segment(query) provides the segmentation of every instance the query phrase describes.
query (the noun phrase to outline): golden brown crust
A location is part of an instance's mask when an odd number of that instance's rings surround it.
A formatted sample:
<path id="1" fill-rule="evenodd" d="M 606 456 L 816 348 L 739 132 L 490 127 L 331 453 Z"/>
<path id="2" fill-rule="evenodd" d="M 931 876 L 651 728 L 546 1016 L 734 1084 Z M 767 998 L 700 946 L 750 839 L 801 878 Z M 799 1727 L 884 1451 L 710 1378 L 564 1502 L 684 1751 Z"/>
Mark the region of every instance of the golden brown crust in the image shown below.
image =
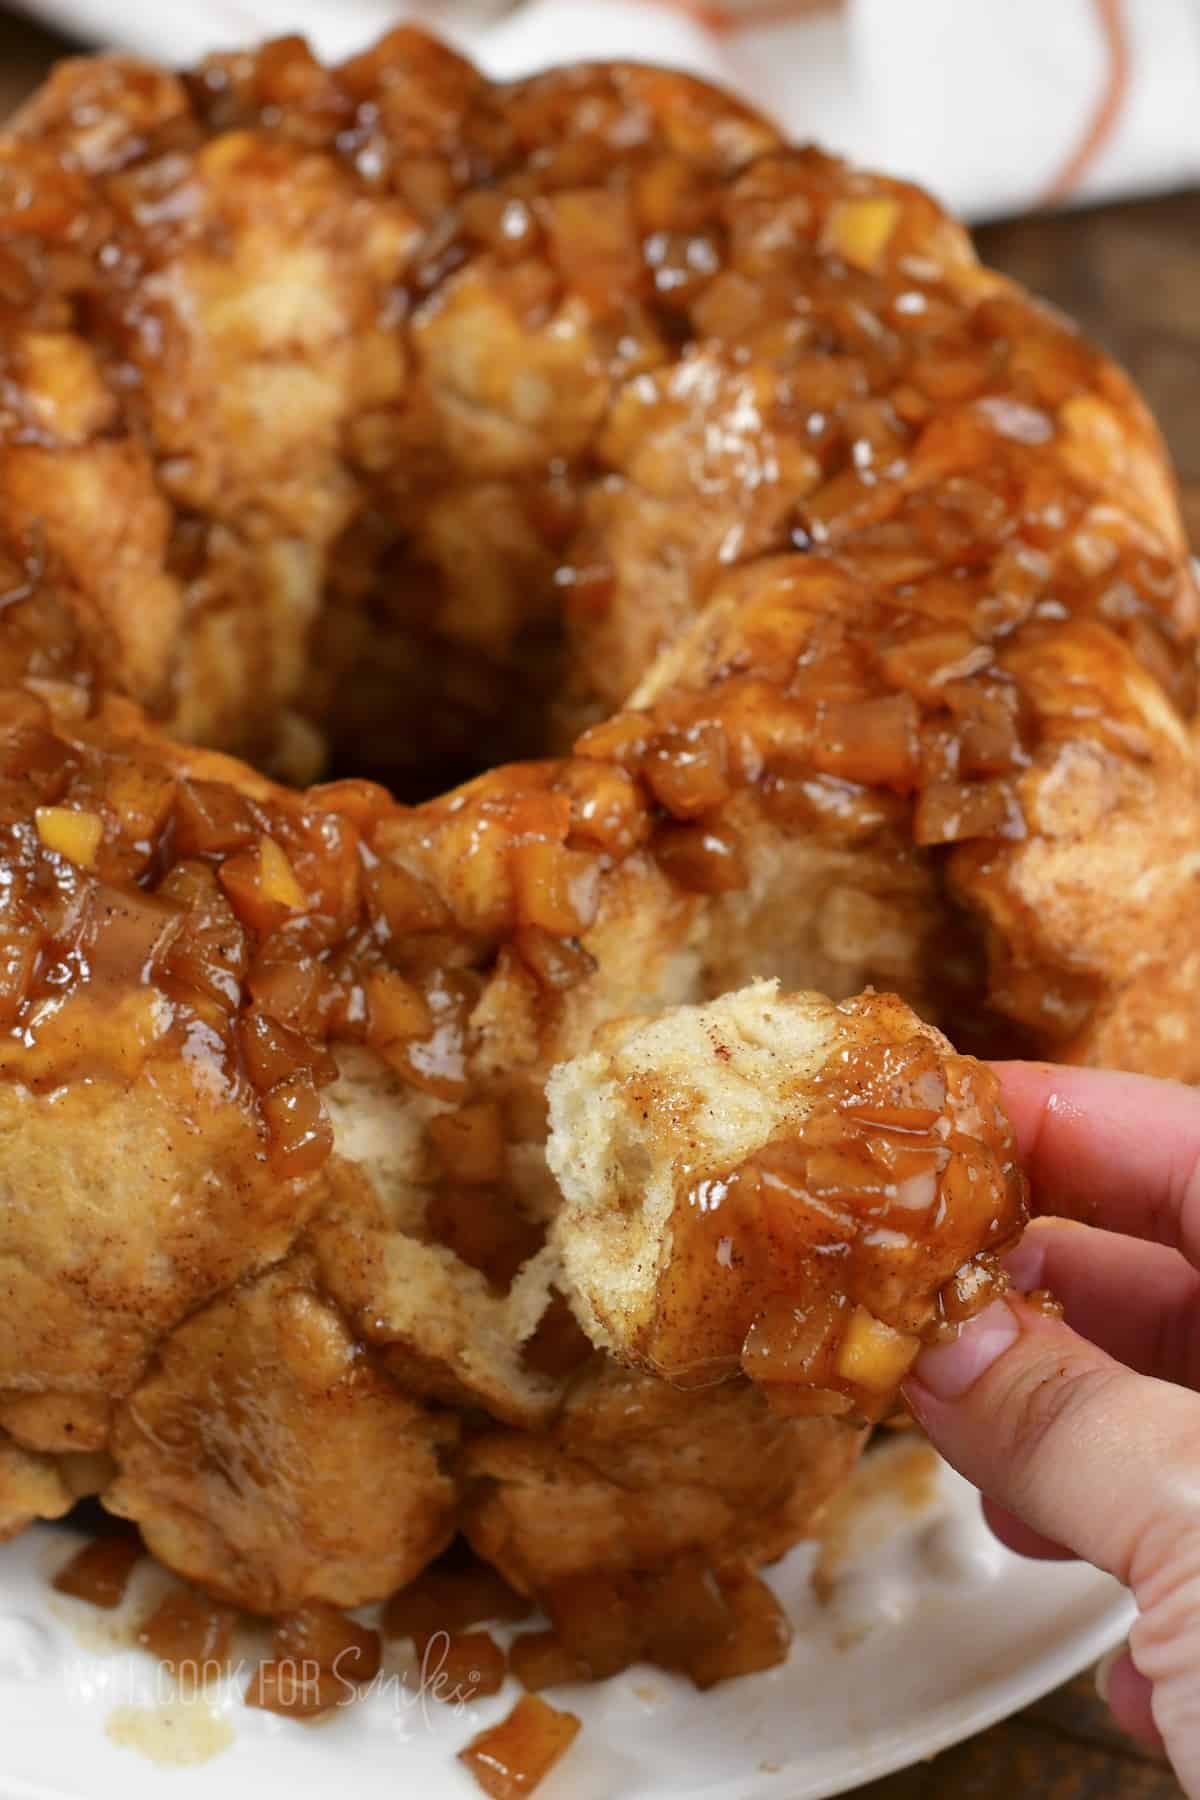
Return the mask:
<path id="1" fill-rule="evenodd" d="M 413 1578 L 449 1541 L 457 1525 L 457 1488 L 440 1463 L 450 1458 L 457 1433 L 453 1418 L 426 1415 L 371 1366 L 335 1311 L 314 1288 L 312 1272 L 300 1259 L 225 1297 L 184 1323 L 166 1343 L 161 1361 L 120 1417 L 111 1443 L 120 1476 L 104 1495 L 110 1509 L 138 1522 L 148 1545 L 168 1565 L 233 1603 L 270 1615 L 316 1600 L 352 1607 L 391 1592 Z"/>
<path id="2" fill-rule="evenodd" d="M 701 1550 L 714 1562 L 744 1554 L 771 1560 L 804 1534 L 820 1508 L 846 1477 L 862 1447 L 864 1433 L 833 1419 L 786 1420 L 774 1415 L 760 1397 L 733 1386 L 716 1386 L 691 1396 L 633 1370 L 601 1363 L 575 1383 L 552 1430 L 541 1436 L 497 1431 L 472 1441 L 461 1462 L 466 1482 L 464 1529 L 474 1547 L 522 1591 L 536 1591 L 583 1573 L 643 1567 Z"/>
<path id="3" fill-rule="evenodd" d="M 342 70 L 323 71 L 294 40 L 174 78 L 120 58 L 66 64 L 0 145 L 0 1055 L 11 1128 L 0 1137 L 0 1419 L 38 1451 L 68 1450 L 74 1429 L 142 1457 L 131 1507 L 168 1553 L 202 1574 L 215 1556 L 170 1534 L 189 1483 L 146 1468 L 136 1409 L 203 1380 L 212 1345 L 198 1325 L 229 1291 L 302 1245 L 331 1320 L 370 1347 L 365 1366 L 420 1399 L 401 1438 L 415 1456 L 437 1406 L 527 1425 L 553 1414 L 583 1352 L 569 1345 L 536 1369 L 550 1277 L 512 1288 L 556 1205 L 543 1160 L 545 1073 L 614 1016 L 700 998 L 766 972 L 843 997 L 871 981 L 896 990 L 962 1041 L 1197 1077 L 1196 596 L 1156 432 L 1123 377 L 1058 319 L 976 265 L 965 234 L 923 193 L 782 145 L 768 126 L 693 81 L 632 68 L 569 71 L 498 89 L 430 39 L 403 30 Z M 325 745 L 403 783 L 564 745 L 585 724 L 572 755 L 510 765 L 414 808 L 365 781 L 289 791 L 223 751 L 305 781 Z M 260 1561 L 255 1596 L 309 1592 L 310 1574 L 251 1512 L 217 1534 Z M 404 1157 L 352 1147 L 379 1084 L 391 1083 Z M 436 1295 L 435 1263 L 462 1304 L 432 1354 L 417 1341 Z M 97 1181 L 136 1117 L 147 1124 L 141 1156 L 121 1156 L 122 1191 Z M 35 1158 L 46 1196 L 37 1214 L 17 1202 Z M 170 1372 L 185 1317 L 194 1365 Z"/>
<path id="4" fill-rule="evenodd" d="M 0 1543 L 18 1534 L 37 1518 L 60 1518 L 71 1509 L 77 1497 L 64 1478 L 61 1461 L 23 1448 L 0 1433 Z"/>

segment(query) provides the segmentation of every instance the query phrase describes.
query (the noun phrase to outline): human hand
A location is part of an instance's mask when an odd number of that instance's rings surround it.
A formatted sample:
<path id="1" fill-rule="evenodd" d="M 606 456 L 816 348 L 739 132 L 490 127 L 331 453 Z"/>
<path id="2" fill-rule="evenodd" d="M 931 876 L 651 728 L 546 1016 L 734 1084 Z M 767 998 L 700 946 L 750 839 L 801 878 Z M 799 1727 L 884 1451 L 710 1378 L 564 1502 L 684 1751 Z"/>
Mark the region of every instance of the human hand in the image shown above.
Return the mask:
<path id="1" fill-rule="evenodd" d="M 1168 1755 L 1187 1794 L 1200 1797 L 1200 1393 L 1200 1092 L 1177 1084 L 1099 1071 L 1016 1063 L 997 1066 L 1034 1194 L 1035 1222 L 1008 1261 L 1015 1291 L 1049 1288 L 1065 1308 L 1060 1320 L 1014 1296 L 994 1303 L 968 1325 L 956 1342 L 923 1352 L 904 1391 L 912 1410 L 942 1454 L 984 1493 L 988 1522 L 1007 1545 L 1028 1556 L 1085 1558 L 1129 1585 L 1140 1612 L 1127 1648 L 1106 1668 L 1105 1697 L 1122 1728 Z"/>

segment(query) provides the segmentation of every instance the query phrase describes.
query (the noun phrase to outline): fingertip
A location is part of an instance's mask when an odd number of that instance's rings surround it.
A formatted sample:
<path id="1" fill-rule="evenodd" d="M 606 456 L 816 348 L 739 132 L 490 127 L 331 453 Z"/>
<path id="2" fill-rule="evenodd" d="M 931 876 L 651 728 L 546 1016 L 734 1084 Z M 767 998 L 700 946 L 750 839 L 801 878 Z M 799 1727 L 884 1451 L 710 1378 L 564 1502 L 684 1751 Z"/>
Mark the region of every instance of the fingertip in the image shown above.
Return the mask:
<path id="1" fill-rule="evenodd" d="M 1026 1294 L 1044 1285 L 1045 1268 L 1048 1244 L 1045 1234 L 1037 1229 L 1035 1220 L 1026 1231 L 1020 1242 L 1002 1257 L 1002 1264 L 1015 1294 Z"/>
<path id="2" fill-rule="evenodd" d="M 1109 1653 L 1096 1668 L 1095 1677 L 1097 1691 L 1122 1730 L 1141 1744 L 1161 1755 L 1165 1755 L 1165 1746 L 1154 1719 L 1152 1706 L 1153 1692 L 1152 1683 L 1137 1669 L 1128 1645 L 1122 1644 Z"/>
<path id="3" fill-rule="evenodd" d="M 1022 1158 L 1027 1158 L 1035 1147 L 1047 1105 L 1061 1083 L 1063 1069 L 1055 1064 L 1030 1061 L 993 1061 L 988 1064 L 1000 1082 L 1003 1103 L 1017 1138 L 1018 1150 Z"/>
<path id="4" fill-rule="evenodd" d="M 953 1341 L 923 1350 L 917 1360 L 906 1391 L 918 1401 L 922 1388 L 938 1402 L 952 1402 L 962 1398 L 1016 1341 L 1020 1334 L 1020 1322 L 1009 1303 L 1002 1299 L 994 1302 L 966 1323 Z"/>
<path id="5" fill-rule="evenodd" d="M 1074 1066 L 1013 1062 L 991 1065 L 1000 1082 L 1002 1102 L 1014 1128 L 1019 1157 L 1030 1179 L 1034 1211 L 1071 1218 L 1121 1233 L 1173 1244 L 1190 1254 L 1189 1243 L 1200 1249 L 1199 1194 L 1190 1203 L 1187 1173 L 1200 1155 L 1200 1115 L 1194 1087 L 1122 1072 Z"/>
<path id="6" fill-rule="evenodd" d="M 1164 1384 L 1149 1384 L 1052 1316 L 1011 1294 L 966 1326 L 958 1343 L 919 1355 L 904 1391 L 912 1410 L 942 1456 L 981 1491 L 1020 1516 L 1045 1542 L 1061 1545 L 1124 1580 L 1139 1533 L 1151 1518 L 1174 1506 L 1164 1447 L 1193 1440 L 1195 1397 Z"/>

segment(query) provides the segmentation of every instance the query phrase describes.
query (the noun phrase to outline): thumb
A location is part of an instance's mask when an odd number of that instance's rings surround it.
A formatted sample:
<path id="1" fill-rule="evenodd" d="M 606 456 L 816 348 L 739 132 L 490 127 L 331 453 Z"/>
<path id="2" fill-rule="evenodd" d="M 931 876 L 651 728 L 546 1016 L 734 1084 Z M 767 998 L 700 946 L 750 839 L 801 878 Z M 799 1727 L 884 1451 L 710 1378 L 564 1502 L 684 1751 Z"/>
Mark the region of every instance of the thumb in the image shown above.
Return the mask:
<path id="1" fill-rule="evenodd" d="M 1039 1533 L 1111 1573 L 1131 1588 L 1141 1613 L 1129 1640 L 1136 1668 L 1152 1685 L 1154 1719 L 1188 1793 L 1200 1795 L 1200 1398 L 1186 1390 L 1133 1373 L 1057 1319 L 1013 1297 L 995 1303 L 967 1325 L 956 1342 L 923 1352 L 905 1389 L 911 1408 L 937 1448 L 965 1477 Z"/>

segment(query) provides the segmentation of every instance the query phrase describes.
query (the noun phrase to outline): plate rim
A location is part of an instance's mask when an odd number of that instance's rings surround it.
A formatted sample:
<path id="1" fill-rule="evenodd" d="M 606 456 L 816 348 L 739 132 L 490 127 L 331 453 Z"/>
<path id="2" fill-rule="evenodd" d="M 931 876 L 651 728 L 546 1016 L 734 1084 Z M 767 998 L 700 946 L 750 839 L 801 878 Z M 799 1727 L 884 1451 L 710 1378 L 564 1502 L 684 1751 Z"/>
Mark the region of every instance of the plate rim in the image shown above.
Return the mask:
<path id="1" fill-rule="evenodd" d="M 918 1741 L 899 1743 L 895 1730 L 880 1742 L 874 1753 L 865 1747 L 848 1779 L 814 1793 L 806 1800 L 834 1800 L 866 1784 L 937 1756 L 1013 1716 L 1086 1670 L 1125 1639 L 1138 1612 L 1131 1595 L 1118 1586 L 1100 1616 L 1022 1669 L 983 1688 L 974 1704 L 966 1703 L 955 1709 L 938 1729 L 939 1711 L 927 1716 L 932 1729 Z M 1109 1583 L 1113 1579 L 1096 1570 L 1097 1581 Z"/>

